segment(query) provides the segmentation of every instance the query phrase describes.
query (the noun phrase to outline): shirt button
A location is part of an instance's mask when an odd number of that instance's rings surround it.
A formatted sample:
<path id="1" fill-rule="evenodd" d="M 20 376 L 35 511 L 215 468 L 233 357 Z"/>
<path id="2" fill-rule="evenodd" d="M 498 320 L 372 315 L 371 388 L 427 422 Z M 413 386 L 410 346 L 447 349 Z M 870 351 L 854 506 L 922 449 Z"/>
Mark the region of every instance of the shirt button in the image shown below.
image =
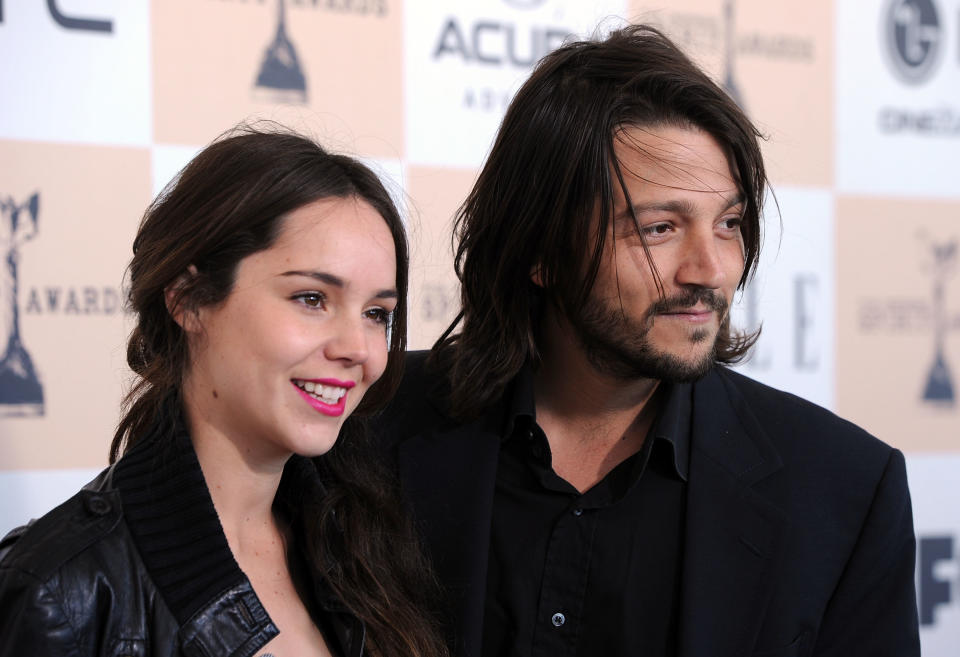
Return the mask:
<path id="1" fill-rule="evenodd" d="M 582 515 L 583 511 L 581 508 L 575 508 L 572 512 L 574 516 L 579 517 Z"/>
<path id="2" fill-rule="evenodd" d="M 565 614 L 558 612 L 553 615 L 551 619 L 552 623 L 556 627 L 561 627 L 565 622 Z"/>

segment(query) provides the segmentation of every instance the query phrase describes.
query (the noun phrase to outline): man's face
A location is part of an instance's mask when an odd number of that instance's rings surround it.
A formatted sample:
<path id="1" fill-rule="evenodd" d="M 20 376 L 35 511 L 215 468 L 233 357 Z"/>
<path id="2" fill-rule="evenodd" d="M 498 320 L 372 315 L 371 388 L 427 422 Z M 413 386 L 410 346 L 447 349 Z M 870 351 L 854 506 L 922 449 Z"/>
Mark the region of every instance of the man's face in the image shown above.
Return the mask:
<path id="1" fill-rule="evenodd" d="M 571 321 L 590 362 L 599 372 L 625 380 L 642 377 L 674 381 L 692 381 L 704 375 L 713 364 L 715 344 L 744 268 L 744 252 L 740 226 L 744 207 L 742 194 L 723 150 L 709 134 L 694 128 L 663 127 L 653 128 L 627 127 L 617 136 L 615 149 L 629 196 L 663 287 L 662 300 L 623 192 L 617 187 L 613 221 L 606 236 L 605 251 L 589 301 Z"/>

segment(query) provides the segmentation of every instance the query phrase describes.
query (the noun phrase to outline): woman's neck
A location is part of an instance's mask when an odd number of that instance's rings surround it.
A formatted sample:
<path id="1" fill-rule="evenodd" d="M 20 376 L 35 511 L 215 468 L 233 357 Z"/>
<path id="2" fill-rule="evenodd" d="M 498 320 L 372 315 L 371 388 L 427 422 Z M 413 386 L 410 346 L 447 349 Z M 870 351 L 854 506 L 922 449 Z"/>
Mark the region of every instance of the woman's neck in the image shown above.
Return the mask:
<path id="1" fill-rule="evenodd" d="M 230 436 L 191 412 L 190 400 L 187 396 L 184 406 L 191 439 L 211 498 L 231 550 L 238 559 L 244 554 L 260 552 L 264 547 L 264 540 L 275 541 L 281 536 L 272 510 L 285 463 L 291 455 L 258 450 L 249 441 L 237 436 Z"/>

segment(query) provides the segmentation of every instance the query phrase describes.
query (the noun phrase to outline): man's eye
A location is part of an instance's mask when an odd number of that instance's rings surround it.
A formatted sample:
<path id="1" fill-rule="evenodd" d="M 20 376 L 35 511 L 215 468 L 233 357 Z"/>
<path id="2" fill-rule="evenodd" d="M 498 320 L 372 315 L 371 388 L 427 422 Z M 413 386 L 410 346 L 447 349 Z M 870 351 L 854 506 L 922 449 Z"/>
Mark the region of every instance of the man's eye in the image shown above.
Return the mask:
<path id="1" fill-rule="evenodd" d="M 643 233 L 648 236 L 653 236 L 666 234 L 670 229 L 670 225 L 665 223 L 659 223 L 643 227 Z"/>

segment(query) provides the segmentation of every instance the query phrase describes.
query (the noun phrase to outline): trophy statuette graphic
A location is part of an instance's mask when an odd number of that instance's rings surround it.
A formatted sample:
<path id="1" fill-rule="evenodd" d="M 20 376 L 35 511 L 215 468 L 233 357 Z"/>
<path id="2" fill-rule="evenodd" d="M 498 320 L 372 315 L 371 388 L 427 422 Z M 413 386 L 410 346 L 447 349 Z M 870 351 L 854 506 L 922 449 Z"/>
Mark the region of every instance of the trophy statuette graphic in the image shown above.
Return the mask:
<path id="1" fill-rule="evenodd" d="M 735 79 L 734 67 L 735 49 L 734 0 L 726 0 L 724 7 L 725 45 L 725 57 L 723 87 L 727 94 L 744 110 L 743 96 Z"/>
<path id="2" fill-rule="evenodd" d="M 958 251 L 958 239 L 943 243 L 931 243 L 933 288 L 934 334 L 934 358 L 928 374 L 923 394 L 923 400 L 939 404 L 952 405 L 956 402 L 955 392 L 949 368 L 946 359 L 946 338 L 949 324 L 947 316 L 945 288 L 948 275 L 953 272 L 957 261 Z"/>
<path id="3" fill-rule="evenodd" d="M 0 416 L 41 416 L 44 411 L 43 390 L 29 354 L 24 347 L 21 339 L 19 319 L 17 267 L 19 246 L 33 238 L 37 234 L 38 226 L 39 193 L 34 193 L 25 203 L 17 204 L 12 198 L 0 199 L 0 247 L 5 253 L 4 266 L 0 268 L 0 350 Z"/>
<path id="4" fill-rule="evenodd" d="M 307 101 L 306 83 L 296 51 L 286 32 L 285 8 L 284 0 L 278 0 L 278 19 L 276 32 L 273 40 L 266 50 L 254 88 L 262 90 L 265 100 L 303 104 Z"/>

